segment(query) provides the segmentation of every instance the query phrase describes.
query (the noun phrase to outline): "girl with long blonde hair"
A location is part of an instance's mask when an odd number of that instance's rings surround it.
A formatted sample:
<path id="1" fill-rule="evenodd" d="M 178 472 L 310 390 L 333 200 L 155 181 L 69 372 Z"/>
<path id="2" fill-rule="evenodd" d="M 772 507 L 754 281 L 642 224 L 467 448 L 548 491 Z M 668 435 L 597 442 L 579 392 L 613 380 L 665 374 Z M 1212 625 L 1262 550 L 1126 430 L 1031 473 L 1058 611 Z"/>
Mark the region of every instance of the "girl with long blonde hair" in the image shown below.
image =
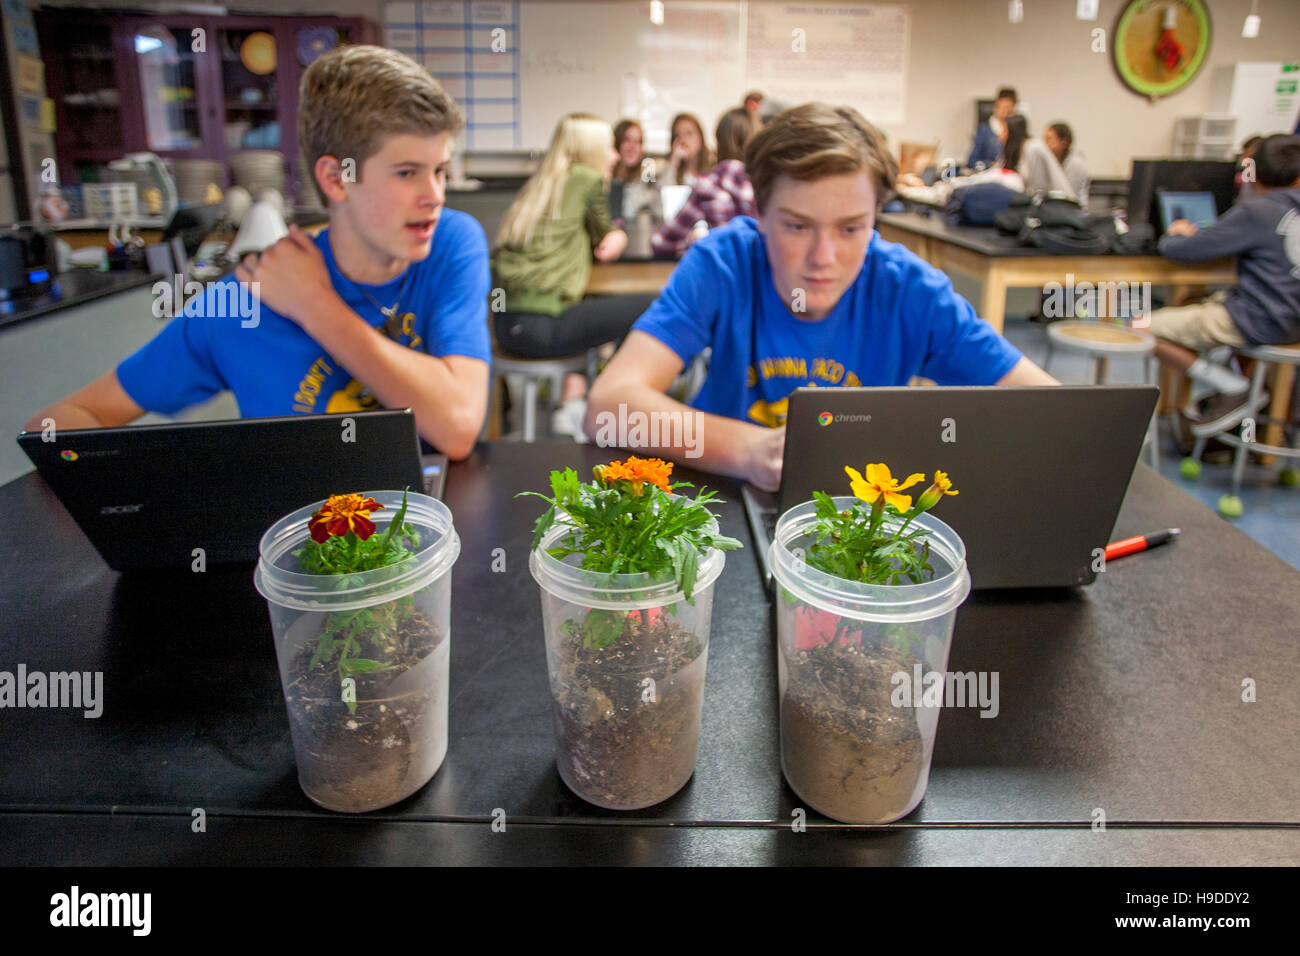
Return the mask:
<path id="1" fill-rule="evenodd" d="M 503 219 L 492 256 L 493 284 L 505 292 L 505 311 L 494 313 L 494 330 L 499 351 L 520 358 L 550 358 L 578 354 L 605 343 L 621 341 L 637 318 L 648 308 L 655 296 L 635 295 L 583 298 L 594 259 L 605 262 L 617 259 L 627 246 L 627 235 L 612 225 L 607 192 L 609 171 L 616 157 L 610 125 L 589 113 L 572 113 L 560 120 L 539 169 L 527 182 Z M 553 422 L 553 430 L 580 436 L 586 381 L 582 376 L 571 376 L 565 386 L 565 403 Z"/>

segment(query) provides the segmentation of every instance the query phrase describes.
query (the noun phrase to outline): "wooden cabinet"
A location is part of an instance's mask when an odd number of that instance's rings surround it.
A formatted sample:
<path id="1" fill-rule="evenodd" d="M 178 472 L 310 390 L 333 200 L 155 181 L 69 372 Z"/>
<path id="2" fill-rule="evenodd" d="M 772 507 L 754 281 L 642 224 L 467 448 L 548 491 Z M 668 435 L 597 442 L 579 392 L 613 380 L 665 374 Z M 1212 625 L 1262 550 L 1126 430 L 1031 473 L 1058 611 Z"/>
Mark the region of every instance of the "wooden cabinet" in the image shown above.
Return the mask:
<path id="1" fill-rule="evenodd" d="M 150 151 L 169 159 L 207 159 L 227 163 L 231 155 L 245 149 L 275 149 L 285 155 L 290 189 L 296 189 L 298 86 L 304 66 L 326 49 L 347 43 L 373 43 L 378 33 L 373 22 L 358 18 L 101 14 L 80 9 L 47 8 L 36 12 L 48 92 L 55 104 L 57 156 L 64 183 L 95 178 L 97 168 L 130 152 Z"/>

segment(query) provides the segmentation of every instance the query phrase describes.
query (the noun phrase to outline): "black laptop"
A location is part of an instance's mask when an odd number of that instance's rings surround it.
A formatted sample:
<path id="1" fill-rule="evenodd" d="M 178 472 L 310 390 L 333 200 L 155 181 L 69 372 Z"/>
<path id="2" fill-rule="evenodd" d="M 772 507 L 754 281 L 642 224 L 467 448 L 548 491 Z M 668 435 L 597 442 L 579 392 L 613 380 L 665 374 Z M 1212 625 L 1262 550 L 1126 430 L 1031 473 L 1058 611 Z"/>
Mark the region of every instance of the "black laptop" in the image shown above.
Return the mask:
<path id="1" fill-rule="evenodd" d="M 56 431 L 52 443 L 40 432 L 21 432 L 18 443 L 109 566 L 116 570 L 191 567 L 201 547 L 206 564 L 256 561 L 260 537 L 281 516 L 337 493 L 410 489 L 441 497 L 447 462 L 445 455 L 421 455 L 414 414 L 407 409 L 95 429 Z"/>
<path id="2" fill-rule="evenodd" d="M 777 516 L 822 490 L 834 496 L 851 494 L 845 464 L 861 472 L 868 463 L 886 463 L 897 480 L 924 471 L 927 480 L 904 493 L 918 496 L 939 469 L 945 471 L 960 494 L 944 497 L 931 513 L 953 527 L 964 541 L 973 588 L 1068 586 L 1090 584 L 1095 579 L 1095 550 L 1107 545 L 1147 431 L 1159 390 L 1153 386 L 1050 386 L 1044 387 L 801 388 L 790 394 L 781 487 L 778 496 L 743 488 L 746 509 L 764 570 L 770 582 L 767 554 Z"/>

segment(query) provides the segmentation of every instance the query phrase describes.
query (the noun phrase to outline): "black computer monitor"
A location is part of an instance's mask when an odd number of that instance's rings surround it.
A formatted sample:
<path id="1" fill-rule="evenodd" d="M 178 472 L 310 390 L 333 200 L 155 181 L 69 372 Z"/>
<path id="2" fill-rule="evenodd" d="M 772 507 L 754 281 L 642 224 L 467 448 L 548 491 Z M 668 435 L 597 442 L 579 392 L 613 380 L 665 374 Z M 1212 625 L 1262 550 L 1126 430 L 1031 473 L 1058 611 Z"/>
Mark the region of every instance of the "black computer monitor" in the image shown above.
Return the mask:
<path id="1" fill-rule="evenodd" d="M 1207 191 L 1213 194 L 1217 214 L 1222 215 L 1234 202 L 1236 162 L 1221 160 L 1133 160 L 1128 194 L 1127 221 L 1131 223 L 1150 223 L 1160 235 L 1163 231 L 1157 196 L 1159 190 L 1178 192 L 1196 192 Z"/>
<path id="2" fill-rule="evenodd" d="M 175 236 L 181 239 L 187 258 L 193 258 L 207 236 L 224 215 L 224 204 L 209 204 L 181 207 L 174 213 L 163 234 L 162 240 L 165 245 Z"/>

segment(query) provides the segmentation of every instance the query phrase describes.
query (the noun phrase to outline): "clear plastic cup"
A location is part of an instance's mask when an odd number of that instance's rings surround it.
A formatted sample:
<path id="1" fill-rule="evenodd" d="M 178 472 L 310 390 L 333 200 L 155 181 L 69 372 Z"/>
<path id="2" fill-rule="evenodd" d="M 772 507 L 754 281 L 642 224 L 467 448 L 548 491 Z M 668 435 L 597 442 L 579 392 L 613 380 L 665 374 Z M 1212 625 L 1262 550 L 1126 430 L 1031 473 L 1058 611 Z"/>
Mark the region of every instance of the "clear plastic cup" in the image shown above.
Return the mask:
<path id="1" fill-rule="evenodd" d="M 859 584 L 812 568 L 802 558 L 813 542 L 811 530 L 816 521 L 815 503 L 809 500 L 786 512 L 778 521 L 768 556 L 778 588 L 777 623 L 782 770 L 800 799 L 827 817 L 846 823 L 887 823 L 905 816 L 919 804 L 926 789 L 940 709 L 939 704 L 924 695 L 927 673 L 945 674 L 956 611 L 971 590 L 964 545 L 952 527 L 926 513 L 915 518 L 910 527 L 928 528 L 934 577 L 929 582 L 896 586 Z M 849 508 L 857 499 L 845 496 L 834 499 L 837 508 Z M 897 527 L 900 519 L 886 519 L 885 527 Z"/>
<path id="2" fill-rule="evenodd" d="M 310 539 L 308 523 L 322 503 L 306 506 L 280 519 L 262 538 L 254 583 L 268 603 L 301 787 L 310 799 L 329 810 L 358 813 L 391 805 L 412 794 L 430 780 L 446 756 L 448 732 L 451 570 L 461 548 L 449 509 L 439 500 L 410 492 L 405 522 L 420 533 L 416 553 L 401 563 L 372 571 L 341 575 L 303 574 L 294 553 Z M 382 535 L 401 507 L 402 491 L 364 492 L 386 507 L 370 515 Z M 373 671 L 341 673 L 341 642 L 357 640 L 359 657 L 378 663 Z M 337 648 L 325 661 L 312 662 L 327 631 Z"/>
<path id="3" fill-rule="evenodd" d="M 558 747 L 557 768 L 566 785 L 584 800 L 607 809 L 626 810 L 648 807 L 669 798 L 685 785 L 695 769 L 702 711 L 714 582 L 724 567 L 724 553 L 711 548 L 701 559 L 691 602 L 687 602 L 671 575 L 609 574 L 580 570 L 578 554 L 559 561 L 546 552 L 568 529 L 558 525 L 549 530 L 530 557 L 530 570 L 541 589 L 549 677 Z"/>

